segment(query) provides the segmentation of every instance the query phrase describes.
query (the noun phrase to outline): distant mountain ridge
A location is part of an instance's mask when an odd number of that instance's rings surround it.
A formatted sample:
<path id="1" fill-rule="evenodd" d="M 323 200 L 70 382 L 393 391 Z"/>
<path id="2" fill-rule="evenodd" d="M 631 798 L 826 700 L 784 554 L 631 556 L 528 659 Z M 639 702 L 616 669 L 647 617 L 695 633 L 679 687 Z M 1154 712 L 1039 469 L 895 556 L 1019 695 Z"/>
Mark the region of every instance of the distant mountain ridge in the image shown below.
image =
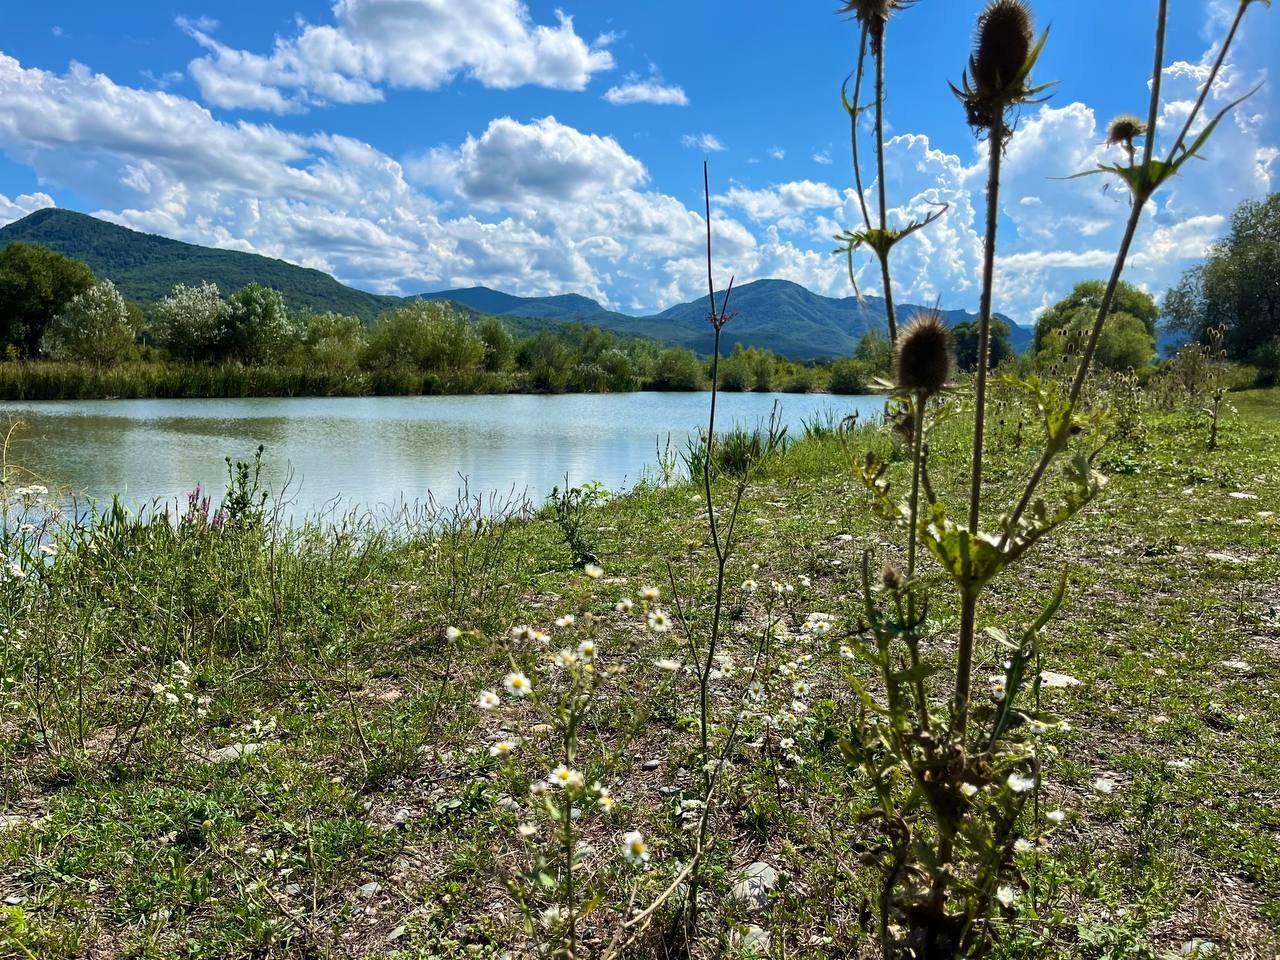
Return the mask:
<path id="1" fill-rule="evenodd" d="M 767 348 L 794 359 L 830 358 L 851 355 L 863 333 L 871 329 L 885 331 L 887 324 L 884 301 L 877 297 L 832 298 L 814 293 L 793 281 L 765 279 L 734 287 L 728 310 L 735 317 L 722 334 L 722 346 L 728 350 L 734 343 Z M 635 317 L 608 310 L 596 301 L 577 295 L 534 298 L 515 297 L 483 286 L 424 294 L 421 298 L 456 302 L 476 310 L 506 317 L 543 317 L 597 325 L 602 328 L 652 338 L 687 347 L 704 354 L 712 351 L 714 336 L 708 324 L 709 297 L 674 306 L 656 315 Z M 1020 352 L 1031 344 L 1033 331 L 997 314 L 1011 325 L 1013 347 Z M 976 315 L 962 310 L 939 311 L 948 326 L 976 319 Z M 902 323 L 927 307 L 900 303 L 895 310 Z"/>
<path id="2" fill-rule="evenodd" d="M 15 241 L 42 245 L 87 263 L 97 276 L 111 279 L 127 298 L 142 302 L 158 301 L 178 283 L 214 282 L 225 294 L 254 281 L 278 289 L 291 307 L 351 314 L 370 322 L 381 313 L 416 299 L 447 300 L 473 311 L 504 317 L 512 321 L 535 320 L 539 324 L 513 324 L 525 330 L 563 323 L 589 324 L 622 334 L 652 338 L 707 354 L 712 350 L 713 334 L 707 322 L 708 297 L 673 306 L 656 315 L 636 317 L 610 310 L 590 298 L 574 294 L 526 298 L 480 286 L 404 297 L 377 295 L 347 286 L 325 273 L 254 254 L 200 246 L 139 232 L 73 211 L 47 207 L 0 229 L 0 247 Z M 735 316 L 721 340 L 726 351 L 735 343 L 766 348 L 794 359 L 830 358 L 850 355 L 865 330 L 886 328 L 884 302 L 876 297 L 827 298 L 789 280 L 763 279 L 735 287 L 729 309 Z M 1012 323 L 1014 349 L 1023 350 L 1031 343 L 1032 330 Z M 949 326 L 974 318 L 973 314 L 958 310 L 941 312 Z M 903 303 L 896 310 L 902 321 L 923 308 Z"/>

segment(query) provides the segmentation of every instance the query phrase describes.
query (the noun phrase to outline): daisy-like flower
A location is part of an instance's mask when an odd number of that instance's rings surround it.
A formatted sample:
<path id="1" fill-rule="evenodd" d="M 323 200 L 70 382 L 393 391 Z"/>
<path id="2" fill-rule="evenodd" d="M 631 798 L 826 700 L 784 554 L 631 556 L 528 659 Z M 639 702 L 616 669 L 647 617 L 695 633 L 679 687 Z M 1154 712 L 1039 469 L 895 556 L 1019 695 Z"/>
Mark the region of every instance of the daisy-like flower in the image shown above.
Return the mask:
<path id="1" fill-rule="evenodd" d="M 1017 900 L 1017 893 L 1011 886 L 1005 885 L 1001 885 L 996 894 L 996 898 L 1001 904 L 1007 908 L 1012 906 Z"/>
<path id="2" fill-rule="evenodd" d="M 613 811 L 615 804 L 614 798 L 610 794 L 609 789 L 597 783 L 593 785 L 593 789 L 597 795 L 597 802 L 602 812 L 607 814 Z"/>
<path id="3" fill-rule="evenodd" d="M 1061 824 L 1065 819 L 1065 814 L 1061 809 L 1051 811 L 1046 814 L 1046 819 L 1055 824 Z"/>
<path id="4" fill-rule="evenodd" d="M 511 629 L 511 635 L 514 640 L 520 641 L 531 642 L 536 639 L 537 631 L 533 628 L 527 625 L 519 625 Z"/>
<path id="5" fill-rule="evenodd" d="M 633 601 L 629 598 L 623 598 L 615 604 L 615 610 L 620 613 L 630 613 L 634 606 Z"/>
<path id="6" fill-rule="evenodd" d="M 596 645 L 593 639 L 588 638 L 580 642 L 577 647 L 577 655 L 585 662 L 589 663 L 594 661 L 596 657 Z"/>
<path id="7" fill-rule="evenodd" d="M 1028 853 L 1034 850 L 1034 844 L 1029 840 L 1025 838 L 1018 838 L 1014 844 L 1014 851 L 1018 853 Z"/>
<path id="8" fill-rule="evenodd" d="M 514 740 L 499 740 L 490 747 L 489 752 L 492 757 L 504 760 L 508 759 L 516 749 L 518 745 Z"/>
<path id="9" fill-rule="evenodd" d="M 979 788 L 974 784 L 965 782 L 961 785 L 960 792 L 967 798 L 971 798 L 979 792 Z"/>
<path id="10" fill-rule="evenodd" d="M 562 925 L 566 919 L 566 911 L 559 905 L 551 905 L 542 910 L 539 915 L 539 919 L 543 926 L 554 929 Z"/>
<path id="11" fill-rule="evenodd" d="M 1036 783 L 1035 778 L 1021 775 L 1015 772 L 1010 774 L 1006 781 L 1008 786 L 1013 792 L 1018 793 L 1026 792 L 1034 788 Z"/>
<path id="12" fill-rule="evenodd" d="M 801 576 L 798 579 L 798 581 L 803 588 L 807 589 L 811 588 L 812 584 L 811 579 L 807 576 Z"/>
<path id="13" fill-rule="evenodd" d="M 754 680 L 749 684 L 747 689 L 748 695 L 753 701 L 760 702 L 765 699 L 766 692 L 764 684 L 758 680 Z"/>
<path id="14" fill-rule="evenodd" d="M 445 629 L 445 638 L 450 641 L 457 641 L 462 635 L 462 631 L 458 628 L 454 626 L 450 626 Z"/>
<path id="15" fill-rule="evenodd" d="M 569 669 L 575 664 L 577 657 L 573 650 L 563 649 L 555 654 L 553 658 L 553 663 L 557 666 L 564 669 Z"/>
<path id="16" fill-rule="evenodd" d="M 587 577 L 594 580 L 600 579 L 604 574 L 603 568 L 597 564 L 588 563 L 584 568 L 584 572 Z"/>
<path id="17" fill-rule="evenodd" d="M 638 866 L 647 863 L 650 859 L 650 854 L 642 834 L 637 831 L 630 831 L 623 838 L 622 852 L 625 859 L 629 862 Z"/>
<path id="18" fill-rule="evenodd" d="M 793 683 L 792 690 L 795 697 L 803 697 L 808 696 L 810 689 L 809 684 L 803 680 L 797 680 Z"/>
<path id="19" fill-rule="evenodd" d="M 558 627 L 563 628 L 573 625 L 576 621 L 574 614 L 567 614 L 556 619 L 554 624 Z"/>
<path id="20" fill-rule="evenodd" d="M 654 586 L 647 586 L 642 590 L 641 594 L 644 600 L 648 602 L 656 602 L 660 597 L 660 589 Z"/>
<path id="21" fill-rule="evenodd" d="M 549 773 L 548 782 L 558 787 L 579 789 L 583 787 L 585 782 L 583 775 L 578 771 L 569 768 L 563 764 L 559 764 Z"/>
<path id="22" fill-rule="evenodd" d="M 654 665 L 661 670 L 674 673 L 680 670 L 682 665 L 678 660 L 667 658 L 660 658 L 654 661 Z"/>
<path id="23" fill-rule="evenodd" d="M 795 745 L 795 740 L 790 737 L 783 737 L 779 742 L 779 746 L 784 750 L 791 750 Z"/>
<path id="24" fill-rule="evenodd" d="M 747 578 L 741 585 L 741 589 L 745 592 L 751 593 L 756 591 L 758 588 L 757 582 L 753 579 Z"/>
<path id="25" fill-rule="evenodd" d="M 847 644 L 842 644 L 839 649 L 839 656 L 845 659 L 854 659 L 855 654 L 852 648 Z"/>
<path id="26" fill-rule="evenodd" d="M 517 828 L 518 833 L 523 837 L 530 837 L 534 835 L 539 831 L 536 825 L 528 823 L 522 823 Z"/>
<path id="27" fill-rule="evenodd" d="M 531 683 L 528 677 L 522 672 L 511 672 L 504 679 L 504 687 L 510 695 L 520 698 L 528 696 L 531 692 Z"/>
<path id="28" fill-rule="evenodd" d="M 500 705 L 500 698 L 495 692 L 488 690 L 484 690 L 479 696 L 476 704 L 479 709 L 487 711 L 495 709 Z"/>
<path id="29" fill-rule="evenodd" d="M 671 622 L 669 616 L 663 611 L 659 609 L 654 609 L 649 614 L 647 620 L 649 629 L 656 633 L 663 633 L 668 632 L 671 628 Z"/>

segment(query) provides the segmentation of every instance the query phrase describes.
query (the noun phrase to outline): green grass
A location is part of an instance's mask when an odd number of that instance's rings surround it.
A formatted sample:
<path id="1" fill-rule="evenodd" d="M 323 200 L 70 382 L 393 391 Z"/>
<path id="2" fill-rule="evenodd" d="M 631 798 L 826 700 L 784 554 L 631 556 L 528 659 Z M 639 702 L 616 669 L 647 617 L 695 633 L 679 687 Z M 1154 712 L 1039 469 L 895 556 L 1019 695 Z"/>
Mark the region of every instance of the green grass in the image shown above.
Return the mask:
<path id="1" fill-rule="evenodd" d="M 13 908 L 0 955 L 51 957 L 495 957 L 526 954 L 530 942 L 504 877 L 528 855 L 515 825 L 538 817 L 527 784 L 546 775 L 527 705 L 482 714 L 473 703 L 517 662 L 532 672 L 540 652 L 507 646 L 507 628 L 523 622 L 553 633 L 555 648 L 595 631 L 602 664 L 624 667 L 593 715 L 582 763 L 613 789 L 617 812 L 582 824 L 603 902 L 583 921 L 589 945 L 607 941 L 633 888 L 641 906 L 667 885 L 690 847 L 677 804 L 696 793 L 692 679 L 655 670 L 656 656 L 686 657 L 679 630 L 658 636 L 612 606 L 650 583 L 666 587 L 669 567 L 695 627 L 707 622 L 712 565 L 695 488 L 647 486 L 590 511 L 584 529 L 607 573 L 595 583 L 581 575 L 550 518 L 477 524 L 473 514 L 411 518 L 392 532 L 358 522 L 285 531 L 243 523 L 219 532 L 117 522 L 62 546 L 57 561 L 0 592 L 0 773 L 0 889 Z M 1236 394 L 1219 451 L 1206 451 L 1204 422 L 1181 413 L 1151 414 L 1098 460 L 1113 477 L 1103 497 L 1005 579 L 981 613 L 982 625 L 1016 626 L 1068 568 L 1069 600 L 1047 635 L 1046 667 L 1079 678 L 1081 686 L 1047 691 L 1072 729 L 1049 736 L 1041 807 L 1067 813 L 1039 850 L 1021 855 L 1026 885 L 1007 922 L 1004 960 L 1178 957 L 1184 942 L 1203 937 L 1234 958 L 1271 958 L 1280 950 L 1280 546 L 1280 391 Z M 832 744 L 852 697 L 823 643 L 794 634 L 773 651 L 778 658 L 809 656 L 810 710 L 795 732 L 794 761 L 765 732 L 742 739 L 715 814 L 706 878 L 711 893 L 694 957 L 734 956 L 734 929 L 752 921 L 770 930 L 775 957 L 872 956 L 865 853 L 879 841 L 856 821 L 867 800 Z M 730 582 L 781 580 L 798 586 L 785 611 L 794 625 L 814 610 L 835 615 L 837 643 L 858 623 L 856 564 L 862 549 L 894 542 L 850 466 L 869 444 L 889 453 L 887 437 L 864 427 L 844 446 L 832 435 L 799 439 L 769 463 L 746 497 Z M 749 916 L 727 896 L 741 867 L 761 859 L 786 875 L 766 914 Z M 1028 457 L 1011 422 L 993 431 L 990 504 L 1007 500 Z M 740 666 L 751 662 L 767 596 L 733 589 L 728 650 Z M 935 439 L 935 483 L 944 497 L 964 487 L 962 430 Z M 159 709 L 150 685 L 168 681 L 179 658 L 191 667 L 190 692 L 208 705 Z M 628 829 L 642 829 L 654 852 L 648 872 L 625 870 L 615 850 Z M 491 760 L 487 745 L 506 728 L 526 739 L 509 766 Z M 667 956 L 668 910 L 631 955 Z M 261 747 L 233 762 L 210 763 L 211 751 L 248 742 Z M 940 589 L 933 615 L 944 638 L 957 619 Z M 977 676 L 993 672 L 999 652 L 985 645 Z M 579 616 L 572 628 L 552 625 L 565 612 Z M 476 631 L 447 640 L 451 624 Z"/>

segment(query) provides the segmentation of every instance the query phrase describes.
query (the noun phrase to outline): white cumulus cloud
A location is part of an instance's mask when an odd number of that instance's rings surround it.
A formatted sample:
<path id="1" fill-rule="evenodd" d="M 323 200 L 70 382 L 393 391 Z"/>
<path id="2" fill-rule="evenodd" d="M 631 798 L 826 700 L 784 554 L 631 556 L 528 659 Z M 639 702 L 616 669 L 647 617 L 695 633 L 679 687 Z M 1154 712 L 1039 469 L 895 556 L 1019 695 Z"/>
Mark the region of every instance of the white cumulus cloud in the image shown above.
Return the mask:
<path id="1" fill-rule="evenodd" d="M 432 90 L 462 74 L 488 87 L 504 89 L 530 85 L 569 90 L 583 90 L 593 75 L 614 66 L 606 36 L 589 43 L 576 33 L 571 17 L 558 12 L 556 25 L 536 24 L 520 0 L 486 0 L 482 3 L 459 3 L 454 0 L 336 0 L 331 24 L 300 23 L 296 36 L 277 38 L 270 53 L 258 53 L 226 46 L 214 36 L 215 23 L 180 20 L 179 25 L 208 52 L 188 66 L 206 102 L 224 108 L 248 108 L 286 113 L 325 103 L 359 103 L 380 100 L 383 86 Z"/>

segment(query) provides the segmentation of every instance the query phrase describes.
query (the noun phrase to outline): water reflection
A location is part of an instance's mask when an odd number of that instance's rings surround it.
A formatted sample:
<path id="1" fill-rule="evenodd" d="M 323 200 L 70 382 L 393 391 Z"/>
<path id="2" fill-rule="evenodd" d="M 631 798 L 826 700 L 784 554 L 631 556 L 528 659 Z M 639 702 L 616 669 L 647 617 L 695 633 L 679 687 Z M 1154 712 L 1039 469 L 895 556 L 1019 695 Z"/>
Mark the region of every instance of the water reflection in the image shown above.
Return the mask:
<path id="1" fill-rule="evenodd" d="M 103 501 L 118 493 L 133 506 L 182 497 L 199 482 L 218 499 L 226 486 L 226 458 L 250 459 L 259 444 L 266 447 L 263 478 L 277 488 L 291 474 L 295 485 L 294 513 L 306 513 L 328 503 L 368 507 L 427 498 L 452 499 L 468 477 L 472 492 L 518 491 L 540 500 L 556 484 L 597 480 L 614 490 L 628 487 L 655 465 L 656 451 L 669 437 L 677 450 L 706 419 L 706 393 L 638 393 L 606 395 L 295 399 L 139 400 L 2 404 L 0 414 L 27 425 L 9 456 L 62 491 Z M 774 400 L 780 400 L 783 422 L 796 433 L 804 420 L 829 414 L 875 416 L 882 402 L 877 398 L 815 395 L 728 394 L 723 397 L 719 422 L 753 425 L 766 420 Z"/>

